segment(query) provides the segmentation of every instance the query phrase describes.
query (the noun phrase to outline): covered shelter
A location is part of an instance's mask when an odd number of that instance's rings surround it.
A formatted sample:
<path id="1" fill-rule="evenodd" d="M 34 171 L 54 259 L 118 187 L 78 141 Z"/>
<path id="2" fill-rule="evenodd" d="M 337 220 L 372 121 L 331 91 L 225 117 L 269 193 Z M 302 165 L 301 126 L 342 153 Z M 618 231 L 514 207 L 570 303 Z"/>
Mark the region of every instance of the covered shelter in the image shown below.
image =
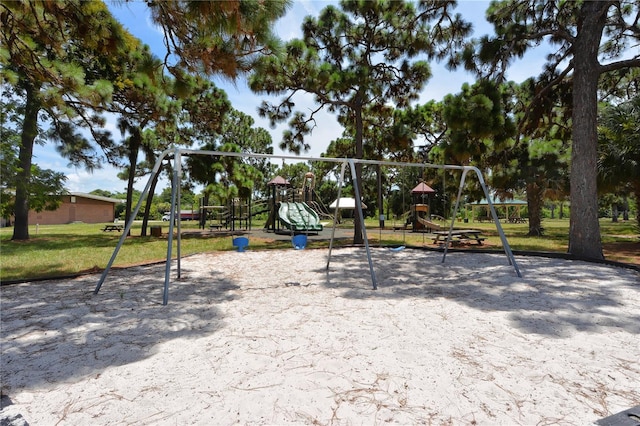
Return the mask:
<path id="1" fill-rule="evenodd" d="M 346 197 L 340 197 L 332 202 L 329 206 L 330 209 L 336 210 L 336 216 L 338 219 L 338 223 L 342 215 L 342 211 L 346 210 L 350 212 L 350 217 L 354 216 L 357 209 L 356 201 L 354 198 Z M 363 202 L 361 202 L 361 207 L 363 210 L 367 209 L 367 205 Z"/>
<path id="2" fill-rule="evenodd" d="M 503 207 L 505 214 L 504 218 L 506 222 L 521 223 L 525 222 L 527 220 L 521 216 L 521 209 L 527 206 L 527 202 L 522 200 L 514 199 L 501 200 L 495 196 L 490 199 L 492 205 L 497 209 Z M 472 221 L 476 221 L 477 216 L 479 221 L 485 221 L 483 220 L 491 221 L 493 220 L 490 214 L 489 203 L 486 198 L 473 203 L 468 203 L 465 205 L 465 209 L 471 208 L 471 215 Z M 476 208 L 482 208 L 486 210 L 486 216 L 482 216 L 478 217 L 476 214 Z"/>
<path id="3" fill-rule="evenodd" d="M 339 209 L 352 210 L 356 209 L 356 202 L 354 198 L 346 197 L 342 197 L 335 200 L 330 204 L 329 208 L 333 209 L 337 208 Z M 362 209 L 367 209 L 367 205 L 363 202 L 361 202 Z"/>

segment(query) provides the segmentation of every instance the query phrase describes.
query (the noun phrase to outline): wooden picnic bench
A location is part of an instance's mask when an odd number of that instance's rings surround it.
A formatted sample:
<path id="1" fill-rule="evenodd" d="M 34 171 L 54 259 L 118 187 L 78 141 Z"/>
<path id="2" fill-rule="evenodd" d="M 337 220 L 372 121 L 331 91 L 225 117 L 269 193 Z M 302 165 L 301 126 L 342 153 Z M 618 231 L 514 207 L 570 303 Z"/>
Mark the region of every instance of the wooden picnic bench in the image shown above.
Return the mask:
<path id="1" fill-rule="evenodd" d="M 468 230 L 451 230 L 451 241 L 452 245 L 456 245 L 464 243 L 477 243 L 478 245 L 482 245 L 482 243 L 486 238 L 482 237 L 482 231 L 478 230 L 466 229 Z M 433 241 L 434 244 L 439 244 L 443 245 L 446 241 L 450 231 L 435 231 Z"/>
<path id="2" fill-rule="evenodd" d="M 516 217 L 512 217 L 508 219 L 508 222 L 513 223 L 526 223 L 527 221 L 527 219 L 526 218 Z"/>
<path id="3" fill-rule="evenodd" d="M 123 225 L 111 224 L 106 224 L 102 230 L 103 232 L 118 231 L 118 232 L 123 231 L 124 227 Z"/>

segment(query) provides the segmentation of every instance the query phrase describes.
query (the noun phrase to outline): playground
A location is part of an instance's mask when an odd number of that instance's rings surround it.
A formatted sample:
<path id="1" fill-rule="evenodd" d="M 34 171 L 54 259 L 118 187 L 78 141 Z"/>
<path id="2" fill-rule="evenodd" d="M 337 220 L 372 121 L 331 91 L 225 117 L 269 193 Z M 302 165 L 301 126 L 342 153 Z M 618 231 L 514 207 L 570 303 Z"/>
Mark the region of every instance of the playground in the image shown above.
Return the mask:
<path id="1" fill-rule="evenodd" d="M 640 326 L 640 294 L 638 271 L 603 265 L 537 257 L 517 257 L 524 278 L 517 278 L 502 254 L 452 252 L 442 264 L 441 252 L 372 248 L 379 284 L 378 291 L 371 290 L 364 248 L 337 248 L 327 271 L 325 249 L 250 251 L 230 251 L 186 256 L 182 261 L 182 277 L 172 285 L 170 304 L 161 306 L 164 264 L 112 270 L 109 283 L 98 295 L 92 294 L 98 275 L 2 287 L 3 312 L 2 319 L 3 341 L 2 372 L 3 416 L 21 415 L 29 424 L 487 424 L 589 424 L 640 404 L 640 372 L 637 361 Z"/>
<path id="2" fill-rule="evenodd" d="M 332 243 L 352 237 L 352 227 L 326 226 L 306 208 L 314 200 L 272 199 L 267 225 L 256 233 L 251 228 L 249 211 L 240 203 L 231 206 L 231 229 L 199 229 L 200 233 L 223 233 L 231 249 L 181 256 L 182 221 L 170 219 L 168 232 L 150 237 L 167 245 L 167 260 L 162 263 L 124 268 L 112 267 L 119 250 L 132 241 L 125 236 L 134 224 L 127 222 L 107 267 L 99 274 L 3 286 L 2 419 L 21 416 L 30 424 L 352 424 L 590 424 L 640 404 L 640 372 L 636 363 L 640 330 L 640 277 L 635 269 L 549 257 L 513 255 L 500 222 L 492 210 L 493 239 L 485 243 L 483 233 L 464 221 L 457 231 L 434 222 L 426 189 L 420 185 L 408 218 L 401 217 L 400 226 L 361 231 L 389 236 L 417 236 L 438 250 L 414 249 L 404 245 L 370 244 L 366 234 L 363 246 L 343 247 Z M 448 250 L 453 237 L 497 248 L 490 252 Z M 288 249 L 251 250 L 252 240 L 285 239 Z M 352 208 L 364 223 L 362 203 L 354 202 Z M 322 249 L 313 249 L 314 239 L 323 240 Z M 179 191 L 174 188 L 172 196 L 179 206 Z M 474 168 L 462 168 L 462 183 L 468 171 Z M 454 217 L 461 197 L 455 200 Z"/>
<path id="3" fill-rule="evenodd" d="M 340 224 L 346 219 L 351 222 L 359 209 L 353 197 L 341 197 L 328 204 L 324 203 L 314 190 L 315 176 L 311 171 L 304 176 L 304 185 L 300 188 L 294 188 L 286 178 L 277 175 L 268 182 L 269 193 L 267 198 L 257 200 L 233 198 L 225 205 L 205 205 L 203 198 L 196 214 L 200 219 L 200 228 L 218 231 L 235 232 L 250 232 L 260 228 L 260 221 L 253 218 L 268 212 L 262 231 L 284 235 L 304 234 L 309 235 L 318 235 L 327 225 Z M 432 215 L 430 205 L 425 204 L 425 197 L 437 192 L 421 181 L 410 193 L 410 204 L 406 205 L 409 210 L 388 221 L 393 224 L 385 229 L 421 232 L 443 231 L 447 226 L 447 220 L 439 215 Z M 359 206 L 363 211 L 369 207 L 362 201 Z"/>

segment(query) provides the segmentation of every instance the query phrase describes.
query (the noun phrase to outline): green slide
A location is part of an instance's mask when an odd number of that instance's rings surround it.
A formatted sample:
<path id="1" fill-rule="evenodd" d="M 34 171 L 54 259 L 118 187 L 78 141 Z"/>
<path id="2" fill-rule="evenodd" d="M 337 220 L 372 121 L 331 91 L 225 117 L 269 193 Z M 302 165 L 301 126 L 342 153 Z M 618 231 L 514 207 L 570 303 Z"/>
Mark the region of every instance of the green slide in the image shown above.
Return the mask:
<path id="1" fill-rule="evenodd" d="M 320 221 L 318 214 L 305 203 L 284 202 L 280 204 L 279 212 L 279 216 L 281 224 L 288 229 L 296 231 L 311 231 L 315 232 L 322 231 L 323 227 Z"/>

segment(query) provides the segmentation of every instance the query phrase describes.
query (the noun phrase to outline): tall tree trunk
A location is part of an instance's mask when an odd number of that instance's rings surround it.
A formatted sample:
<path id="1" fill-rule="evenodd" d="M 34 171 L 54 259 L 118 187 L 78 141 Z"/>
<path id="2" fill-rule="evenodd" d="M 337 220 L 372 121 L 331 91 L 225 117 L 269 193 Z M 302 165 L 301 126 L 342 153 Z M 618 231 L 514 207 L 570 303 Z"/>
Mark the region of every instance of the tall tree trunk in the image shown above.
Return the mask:
<path id="1" fill-rule="evenodd" d="M 26 84 L 26 102 L 20 148 L 18 161 L 19 167 L 15 198 L 15 216 L 12 240 L 27 240 L 30 238 L 28 216 L 30 208 L 29 205 L 29 187 L 31 180 L 31 172 L 34 142 L 38 132 L 38 114 L 40 110 L 40 105 L 37 95 L 39 91 L 39 86 L 35 87 L 30 84 Z"/>
<path id="2" fill-rule="evenodd" d="M 573 109 L 572 121 L 573 133 L 570 181 L 570 208 L 569 253 L 585 258 L 594 259 L 604 259 L 598 217 L 597 188 L 597 92 L 600 69 L 597 56 L 606 17 L 605 11 L 608 6 L 607 2 L 584 2 L 580 11 L 578 32 L 574 46 Z"/>
<path id="3" fill-rule="evenodd" d="M 640 182 L 636 182 L 633 186 L 633 189 L 636 202 L 636 223 L 637 227 L 636 231 L 640 234 Z"/>
<path id="4" fill-rule="evenodd" d="M 361 105 L 355 108 L 355 128 L 356 132 L 355 137 L 356 148 L 355 157 L 357 159 L 362 159 L 364 155 L 363 143 L 363 130 L 362 109 Z M 353 211 L 355 213 L 354 224 L 354 237 L 353 244 L 363 244 L 364 242 L 362 231 L 365 224 L 361 222 L 357 209 Z M 362 163 L 355 163 L 357 186 L 361 197 L 362 195 Z M 356 198 L 355 202 L 361 204 L 362 200 Z"/>
<path id="5" fill-rule="evenodd" d="M 529 229 L 528 236 L 541 236 L 543 232 L 541 224 L 542 220 L 542 211 L 544 190 L 542 185 L 536 182 L 528 182 L 526 188 L 527 200 L 529 216 Z"/>
<path id="6" fill-rule="evenodd" d="M 209 193 L 206 190 L 203 194 L 201 208 L 201 213 L 199 221 L 200 223 L 200 228 L 204 230 L 206 226 L 207 220 L 207 218 L 209 211 L 208 209 L 203 209 L 204 206 L 208 206 L 210 197 Z M 275 225 L 274 228 L 275 230 Z"/>
<path id="7" fill-rule="evenodd" d="M 127 187 L 125 218 L 125 222 L 128 223 L 131 217 L 133 206 L 133 193 L 136 171 L 138 155 L 141 143 L 141 136 L 139 128 L 131 128 L 131 135 L 129 139 L 129 155 L 128 153 L 129 165 Z"/>
<path id="8" fill-rule="evenodd" d="M 376 168 L 377 179 L 378 195 L 378 203 L 379 223 L 379 227 L 383 230 L 385 226 L 385 222 L 382 216 L 384 213 L 384 205 L 382 183 L 382 170 L 381 165 L 378 164 Z"/>
<path id="9" fill-rule="evenodd" d="M 624 221 L 628 221 L 629 219 L 629 206 L 628 197 L 625 193 L 625 195 L 623 195 L 623 219 Z"/>
<path id="10" fill-rule="evenodd" d="M 156 186 L 158 182 L 161 171 L 161 168 L 153 178 L 153 180 L 150 186 L 146 201 L 141 231 L 141 236 L 147 236 L 147 230 L 150 213 L 151 208 Z"/>

